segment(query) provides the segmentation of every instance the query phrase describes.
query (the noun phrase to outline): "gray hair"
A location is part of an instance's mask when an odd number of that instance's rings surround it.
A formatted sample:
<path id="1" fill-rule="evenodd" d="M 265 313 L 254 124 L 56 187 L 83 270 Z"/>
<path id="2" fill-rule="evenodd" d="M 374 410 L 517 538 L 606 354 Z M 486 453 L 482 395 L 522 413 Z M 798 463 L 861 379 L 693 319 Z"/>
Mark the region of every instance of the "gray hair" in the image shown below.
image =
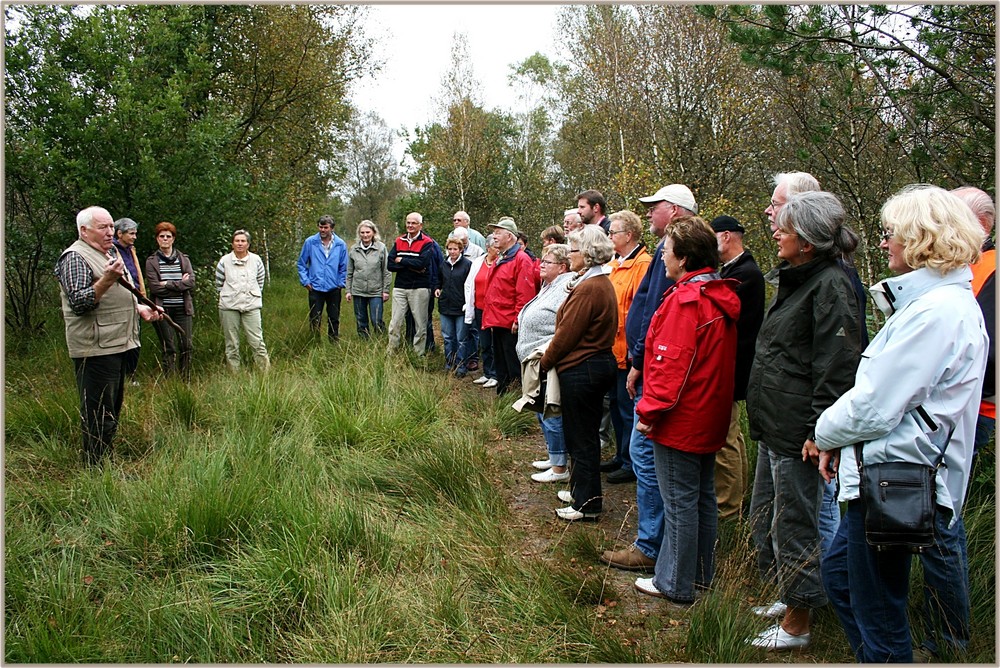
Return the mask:
<path id="1" fill-rule="evenodd" d="M 115 221 L 114 226 L 115 231 L 123 233 L 137 230 L 138 224 L 132 218 L 125 217 Z"/>
<path id="2" fill-rule="evenodd" d="M 459 210 L 454 214 L 453 218 L 459 218 L 463 220 L 467 225 L 470 224 L 471 220 L 469 214 L 463 210 Z"/>
<path id="3" fill-rule="evenodd" d="M 781 184 L 785 184 L 786 188 L 786 195 L 789 197 L 796 194 L 804 192 L 820 191 L 821 187 L 817 179 L 808 173 L 802 172 L 790 172 L 786 173 L 778 173 L 773 178 L 775 187 Z"/>
<path id="4" fill-rule="evenodd" d="M 250 243 L 252 239 L 250 233 L 244 229 L 238 229 L 232 233 L 232 240 L 235 240 L 235 236 L 242 235 L 246 237 L 248 243 Z"/>
<path id="5" fill-rule="evenodd" d="M 585 225 L 582 229 L 571 232 L 568 236 L 569 243 L 576 246 L 583 256 L 586 268 L 605 264 L 613 257 L 614 249 L 613 244 L 600 225 Z"/>
<path id="6" fill-rule="evenodd" d="M 551 244 L 543 249 L 542 258 L 551 254 L 554 258 L 556 263 L 569 266 L 569 253 L 570 247 L 566 244 L 560 244 Z"/>
<path id="7" fill-rule="evenodd" d="M 838 198 L 831 193 L 820 191 L 808 191 L 791 196 L 786 204 L 778 213 L 775 222 L 779 229 L 793 229 L 801 239 L 812 245 L 816 250 L 816 257 L 836 258 L 841 257 L 849 258 L 859 244 L 859 238 L 855 232 L 845 224 L 846 213 Z"/>
<path id="8" fill-rule="evenodd" d="M 374 234 L 373 240 L 377 241 L 381 241 L 379 231 L 377 227 L 373 221 L 365 219 L 361 221 L 358 225 L 356 229 L 356 237 L 360 239 L 360 231 L 365 227 L 371 229 Z"/>
<path id="9" fill-rule="evenodd" d="M 978 188 L 967 186 L 952 190 L 951 192 L 960 198 L 970 208 L 982 227 L 985 234 L 989 235 L 993 228 L 995 221 L 995 204 L 988 194 Z"/>

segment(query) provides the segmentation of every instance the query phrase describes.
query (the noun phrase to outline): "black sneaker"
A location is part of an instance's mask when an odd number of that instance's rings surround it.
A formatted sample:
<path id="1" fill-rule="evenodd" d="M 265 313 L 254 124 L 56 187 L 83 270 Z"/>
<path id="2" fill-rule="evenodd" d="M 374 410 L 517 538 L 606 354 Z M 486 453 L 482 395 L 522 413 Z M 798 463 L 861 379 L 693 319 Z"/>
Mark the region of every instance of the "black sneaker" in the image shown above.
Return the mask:
<path id="1" fill-rule="evenodd" d="M 602 472 L 606 472 L 615 471 L 621 468 L 621 463 L 614 460 L 609 460 L 605 461 L 602 461 L 599 466 L 599 470 Z"/>
<path id="2" fill-rule="evenodd" d="M 635 481 L 636 477 L 634 473 L 631 469 L 620 469 L 612 472 L 607 476 L 606 481 L 610 484 L 616 484 L 627 483 Z"/>

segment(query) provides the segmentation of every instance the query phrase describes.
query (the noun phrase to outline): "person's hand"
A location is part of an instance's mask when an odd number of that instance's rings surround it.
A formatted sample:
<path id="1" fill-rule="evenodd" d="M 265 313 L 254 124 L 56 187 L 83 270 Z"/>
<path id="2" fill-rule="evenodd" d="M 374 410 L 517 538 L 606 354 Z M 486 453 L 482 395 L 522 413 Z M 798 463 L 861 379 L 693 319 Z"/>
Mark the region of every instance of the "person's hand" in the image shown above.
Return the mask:
<path id="1" fill-rule="evenodd" d="M 641 375 L 641 371 L 633 366 L 628 373 L 626 381 L 626 388 L 630 398 L 634 401 L 637 393 L 636 388 L 636 384 Z"/>
<path id="2" fill-rule="evenodd" d="M 190 278 L 190 274 L 188 273 L 183 273 L 182 276 L 182 281 L 188 280 Z"/>
<path id="3" fill-rule="evenodd" d="M 821 451 L 818 464 L 819 472 L 827 483 L 831 482 L 837 476 L 839 469 L 840 453 L 839 449 L 832 451 Z"/>
<path id="4" fill-rule="evenodd" d="M 516 334 L 518 330 L 518 323 L 516 320 L 512 325 L 511 331 Z"/>
<path id="5" fill-rule="evenodd" d="M 311 292 L 312 290 L 311 284 L 306 284 L 304 287 L 309 291 Z"/>
<path id="6" fill-rule="evenodd" d="M 652 426 L 646 424 L 641 421 L 637 421 L 635 424 L 635 430 L 644 435 L 648 435 Z"/>
<path id="7" fill-rule="evenodd" d="M 441 290 L 439 289 L 435 289 L 434 294 L 435 298 L 439 298 L 441 294 Z"/>
<path id="8" fill-rule="evenodd" d="M 351 302 L 352 300 L 352 293 L 348 292 L 345 294 L 346 301 Z"/>
<path id="9" fill-rule="evenodd" d="M 120 277 L 124 276 L 125 266 L 121 254 L 116 254 L 114 258 L 109 258 L 105 268 L 104 273 L 101 278 L 108 285 L 116 283 Z"/>
<path id="10" fill-rule="evenodd" d="M 810 439 L 806 439 L 801 451 L 802 455 L 802 461 L 811 461 L 814 465 L 818 465 L 819 456 L 821 452 L 815 442 Z"/>
<path id="11" fill-rule="evenodd" d="M 158 307 L 154 309 L 140 303 L 137 308 L 139 314 L 142 319 L 148 322 L 154 322 L 162 319 L 164 311 Z"/>
<path id="12" fill-rule="evenodd" d="M 382 295 L 382 301 L 384 302 L 388 301 L 389 297 L 390 296 L 388 292 L 383 292 Z"/>

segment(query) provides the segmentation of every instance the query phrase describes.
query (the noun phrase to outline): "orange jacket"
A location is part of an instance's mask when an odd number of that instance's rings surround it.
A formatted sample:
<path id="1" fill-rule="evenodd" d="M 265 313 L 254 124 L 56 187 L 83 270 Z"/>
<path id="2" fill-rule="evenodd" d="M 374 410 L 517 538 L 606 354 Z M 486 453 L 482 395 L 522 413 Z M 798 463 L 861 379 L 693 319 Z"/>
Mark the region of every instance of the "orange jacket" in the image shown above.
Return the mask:
<path id="1" fill-rule="evenodd" d="M 609 276 L 616 293 L 618 313 L 618 326 L 613 348 L 613 352 L 620 370 L 628 369 L 627 356 L 628 351 L 625 333 L 625 324 L 628 312 L 639 285 L 646 273 L 653 259 L 641 244 L 638 253 L 620 264 L 615 258 L 605 265 L 612 270 Z"/>

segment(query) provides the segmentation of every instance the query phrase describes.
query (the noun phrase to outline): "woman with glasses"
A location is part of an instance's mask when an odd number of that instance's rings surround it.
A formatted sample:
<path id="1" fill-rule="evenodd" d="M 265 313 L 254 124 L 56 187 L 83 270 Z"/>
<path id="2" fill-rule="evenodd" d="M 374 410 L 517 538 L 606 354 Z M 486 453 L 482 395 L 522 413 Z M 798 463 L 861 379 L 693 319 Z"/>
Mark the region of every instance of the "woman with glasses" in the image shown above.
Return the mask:
<path id="1" fill-rule="evenodd" d="M 151 298 L 157 305 L 162 307 L 167 315 L 184 330 L 186 336 L 180 337 L 177 332 L 163 321 L 154 322 L 154 326 L 161 344 L 162 354 L 162 370 L 165 376 L 178 371 L 185 379 L 189 377 L 192 348 L 193 318 L 193 293 L 195 282 L 195 274 L 188 257 L 173 247 L 178 232 L 171 222 L 159 222 L 154 229 L 158 250 L 147 258 L 145 265 L 146 280 Z"/>
<path id="2" fill-rule="evenodd" d="M 857 301 L 851 282 L 838 260 L 853 253 L 859 237 L 845 223 L 846 214 L 838 199 L 828 192 L 812 191 L 792 195 L 776 215 L 774 237 L 781 263 L 765 277 L 778 285 L 758 335 L 747 391 L 747 407 L 751 437 L 758 441 L 758 454 L 750 511 L 752 534 L 757 550 L 758 569 L 764 582 L 777 588 L 780 601 L 786 606 L 781 621 L 750 640 L 752 645 L 769 650 L 797 649 L 809 645 L 810 611 L 827 604 L 820 576 L 820 539 L 819 516 L 825 483 L 813 465 L 802 461 L 802 446 L 811 438 L 819 415 L 852 385 L 860 354 L 860 330 Z"/>
<path id="3" fill-rule="evenodd" d="M 526 304 L 519 313 L 515 326 L 518 337 L 515 347 L 518 359 L 522 363 L 538 348 L 547 345 L 555 334 L 557 311 L 569 295 L 564 286 L 574 277 L 569 271 L 569 247 L 563 244 L 553 244 L 545 247 L 544 254 L 538 265 L 542 284 L 538 295 Z M 534 482 L 557 482 L 569 480 L 569 474 L 563 427 L 562 414 L 544 419 L 541 412 L 538 416 L 549 455 L 546 459 L 532 462 L 533 467 L 541 471 L 530 476 Z"/>
<path id="4" fill-rule="evenodd" d="M 885 231 L 880 247 L 887 253 L 891 277 L 870 288 L 875 304 L 888 316 L 885 324 L 866 349 L 852 387 L 820 415 L 812 438 L 802 447 L 802 458 L 814 462 L 825 479 L 840 478 L 840 501 L 847 503 L 847 513 L 823 566 L 823 582 L 859 663 L 913 662 L 912 640 L 907 612 L 912 552 L 905 547 L 876 550 L 865 539 L 865 506 L 860 497 L 858 451 L 865 465 L 901 461 L 929 466 L 943 453 L 943 465 L 936 470 L 936 542 L 922 554 L 926 583 L 936 580 L 934 590 L 925 589 L 930 626 L 938 626 L 924 644 L 934 643 L 936 632 L 955 645 L 936 649 L 961 650 L 968 641 L 968 565 L 964 562 L 964 531 L 957 529 L 970 476 L 979 401 L 989 343 L 984 320 L 971 288 L 971 265 L 979 256 L 984 232 L 969 208 L 955 195 L 934 186 L 909 186 L 886 202 L 880 214 Z M 940 543 L 952 538 L 963 543 L 951 551 L 953 558 L 929 562 L 925 557 L 955 546 Z"/>
<path id="5" fill-rule="evenodd" d="M 560 387 L 565 442 L 568 454 L 573 460 L 569 490 L 558 493 L 560 500 L 570 505 L 556 509 L 556 516 L 567 521 L 597 519 L 602 509 L 599 430 L 604 396 L 614 384 L 617 366 L 612 348 L 618 327 L 617 302 L 614 289 L 602 266 L 612 258 L 613 244 L 599 225 L 587 225 L 569 235 L 569 258 L 572 277 L 565 287 L 569 294 L 557 311 L 555 333 L 540 361 L 541 373 L 556 368 Z"/>

